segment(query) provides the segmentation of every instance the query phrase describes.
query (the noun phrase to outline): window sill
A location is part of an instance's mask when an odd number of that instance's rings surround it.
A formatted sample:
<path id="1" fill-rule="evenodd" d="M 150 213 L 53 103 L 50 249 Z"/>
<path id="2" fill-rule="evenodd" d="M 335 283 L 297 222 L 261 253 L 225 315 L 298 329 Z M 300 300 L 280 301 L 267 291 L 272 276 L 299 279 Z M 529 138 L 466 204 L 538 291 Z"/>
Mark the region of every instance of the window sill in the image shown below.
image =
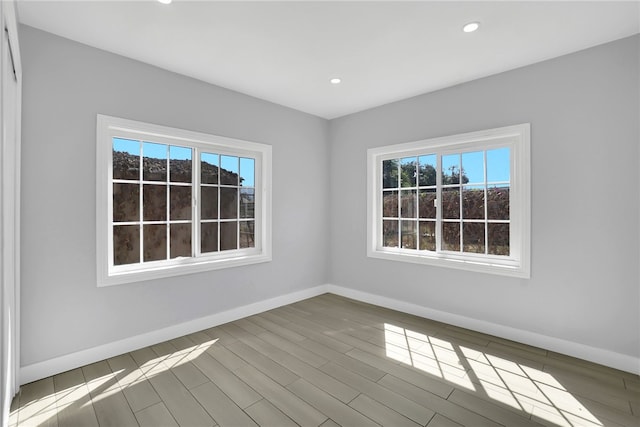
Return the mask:
<path id="1" fill-rule="evenodd" d="M 192 258 L 187 258 L 184 263 L 169 265 L 155 266 L 145 269 L 138 268 L 134 271 L 123 271 L 107 273 L 98 276 L 98 287 L 103 287 L 165 278 L 208 271 L 237 267 L 266 262 L 270 262 L 272 259 L 271 255 L 262 253 L 248 255 L 241 255 L 233 257 L 196 259 Z"/>
<path id="2" fill-rule="evenodd" d="M 369 258 L 374 258 L 395 261 L 442 267 L 483 273 L 529 279 L 531 273 L 525 268 L 512 260 L 499 260 L 503 262 L 492 263 L 491 260 L 484 260 L 460 257 L 456 258 L 443 255 L 433 255 L 425 253 L 419 253 L 415 251 L 404 252 L 400 249 L 396 250 L 369 250 L 367 254 Z"/>

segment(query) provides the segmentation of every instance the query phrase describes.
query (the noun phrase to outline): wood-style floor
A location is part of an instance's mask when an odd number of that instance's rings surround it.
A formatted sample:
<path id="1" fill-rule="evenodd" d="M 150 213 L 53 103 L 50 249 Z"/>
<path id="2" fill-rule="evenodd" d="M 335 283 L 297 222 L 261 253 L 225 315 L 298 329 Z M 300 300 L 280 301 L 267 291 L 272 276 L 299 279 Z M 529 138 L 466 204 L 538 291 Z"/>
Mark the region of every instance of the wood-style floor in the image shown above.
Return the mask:
<path id="1" fill-rule="evenodd" d="M 332 295 L 327 294 L 102 361 L 23 386 L 12 407 L 10 426 L 246 426 L 414 426 L 444 427 L 457 426 L 640 426 L 640 380 L 638 376 L 525 345 Z"/>

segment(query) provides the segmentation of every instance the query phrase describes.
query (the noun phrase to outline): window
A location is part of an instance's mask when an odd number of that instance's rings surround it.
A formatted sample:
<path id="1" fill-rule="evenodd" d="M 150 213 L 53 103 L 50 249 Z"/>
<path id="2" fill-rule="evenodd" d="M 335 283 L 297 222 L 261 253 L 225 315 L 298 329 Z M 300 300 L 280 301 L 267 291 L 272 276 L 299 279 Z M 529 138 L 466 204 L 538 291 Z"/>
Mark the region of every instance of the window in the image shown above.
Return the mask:
<path id="1" fill-rule="evenodd" d="M 97 242 L 98 286 L 104 286 L 261 262 L 270 261 L 270 188 L 271 146 L 99 115 L 97 122 Z"/>
<path id="2" fill-rule="evenodd" d="M 530 125 L 524 124 L 484 131 L 376 148 L 368 150 L 368 253 L 370 257 L 427 264 L 528 278 L 530 274 L 529 260 L 530 244 Z"/>

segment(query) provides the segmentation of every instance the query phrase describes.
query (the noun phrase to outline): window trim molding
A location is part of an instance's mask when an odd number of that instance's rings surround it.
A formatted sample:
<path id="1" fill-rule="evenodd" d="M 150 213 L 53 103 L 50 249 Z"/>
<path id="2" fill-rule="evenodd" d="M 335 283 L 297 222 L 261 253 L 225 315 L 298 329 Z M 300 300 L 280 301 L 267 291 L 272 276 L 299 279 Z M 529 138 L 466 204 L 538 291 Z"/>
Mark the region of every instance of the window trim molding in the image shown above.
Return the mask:
<path id="1" fill-rule="evenodd" d="M 530 279 L 531 208 L 530 123 L 515 125 L 479 131 L 371 148 L 367 150 L 367 256 L 373 258 L 414 263 Z M 520 236 L 519 241 L 512 248 L 515 254 L 507 258 L 488 255 L 439 253 L 431 254 L 420 251 L 397 248 L 383 248 L 378 245 L 382 231 L 381 174 L 382 159 L 412 156 L 422 153 L 426 150 L 451 151 L 457 152 L 475 143 L 483 144 L 483 150 L 492 145 L 506 145 L 498 140 L 510 140 L 509 145 L 514 148 L 511 160 L 511 186 L 514 190 L 510 202 L 511 210 L 510 225 L 515 228 L 512 233 Z"/>
<path id="2" fill-rule="evenodd" d="M 153 124 L 99 114 L 96 121 L 96 266 L 97 286 L 101 287 L 156 279 L 272 261 L 271 203 L 272 149 L 270 145 Z M 109 186 L 112 172 L 112 139 L 114 131 L 148 141 L 175 145 L 181 142 L 189 145 L 220 151 L 224 154 L 242 152 L 255 154 L 260 166 L 256 168 L 256 202 L 260 201 L 260 209 L 256 209 L 256 224 L 260 224 L 256 237 L 256 248 L 238 249 L 227 253 L 221 252 L 181 259 L 170 260 L 161 263 L 151 262 L 132 270 L 125 268 L 115 272 L 110 268 L 113 245 L 109 238 L 110 234 L 109 210 L 112 205 Z"/>

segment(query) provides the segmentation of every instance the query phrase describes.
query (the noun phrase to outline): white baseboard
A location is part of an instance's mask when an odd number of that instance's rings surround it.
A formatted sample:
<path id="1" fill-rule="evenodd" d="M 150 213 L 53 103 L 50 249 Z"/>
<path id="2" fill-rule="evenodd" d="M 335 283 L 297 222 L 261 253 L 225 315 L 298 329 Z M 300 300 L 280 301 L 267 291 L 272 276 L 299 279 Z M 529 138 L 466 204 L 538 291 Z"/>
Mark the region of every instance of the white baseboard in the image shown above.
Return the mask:
<path id="1" fill-rule="evenodd" d="M 523 330 L 437 310 L 407 302 L 334 285 L 328 285 L 327 292 L 364 302 L 407 313 L 464 328 L 538 347 L 618 369 L 635 374 L 640 375 L 640 359 L 603 349 Z"/>
<path id="2" fill-rule="evenodd" d="M 24 384 L 112 357 L 138 349 L 216 326 L 319 295 L 327 292 L 327 285 L 322 285 L 257 302 L 161 329 L 72 353 L 29 365 L 20 367 L 20 383 Z"/>
<path id="3" fill-rule="evenodd" d="M 640 374 L 640 359 L 606 350 L 536 333 L 437 310 L 407 302 L 339 286 L 329 284 L 318 286 L 246 305 L 165 328 L 87 349 L 29 365 L 20 368 L 20 383 L 24 384 L 128 352 L 249 316 L 329 292 L 341 296 L 465 328 L 561 353 L 636 374 Z"/>

